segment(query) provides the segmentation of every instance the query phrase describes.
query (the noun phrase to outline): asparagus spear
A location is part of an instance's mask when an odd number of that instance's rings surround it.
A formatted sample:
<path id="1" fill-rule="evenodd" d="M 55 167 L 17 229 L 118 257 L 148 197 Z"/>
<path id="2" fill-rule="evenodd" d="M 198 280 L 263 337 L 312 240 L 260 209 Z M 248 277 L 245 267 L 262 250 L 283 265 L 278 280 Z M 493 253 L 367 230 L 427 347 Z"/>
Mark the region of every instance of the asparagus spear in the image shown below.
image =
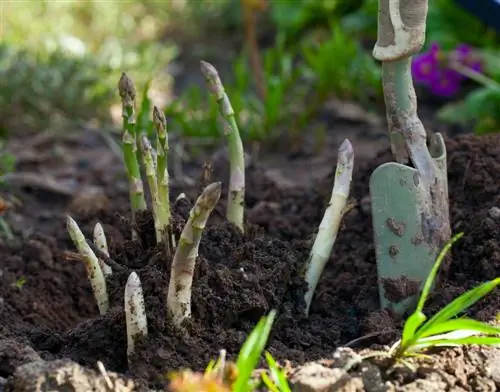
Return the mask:
<path id="1" fill-rule="evenodd" d="M 132 80 L 123 72 L 118 84 L 119 92 L 122 102 L 123 131 L 122 136 L 124 160 L 129 180 L 131 206 L 132 214 L 134 220 L 136 212 L 146 210 L 147 206 L 145 201 L 143 184 L 141 179 L 140 168 L 137 157 L 137 148 L 135 122 L 135 100 L 136 92 Z"/>
<path id="2" fill-rule="evenodd" d="M 349 194 L 354 161 L 354 152 L 351 144 L 349 140 L 345 139 L 339 149 L 338 153 L 336 173 L 331 197 L 327 208 L 323 217 L 306 265 L 305 279 L 308 285 L 308 288 L 304 298 L 306 303 L 306 316 L 308 315 L 313 295 L 320 277 L 324 269 L 329 258 L 338 233 L 341 221 Z"/>
<path id="3" fill-rule="evenodd" d="M 167 228 L 169 219 L 165 215 L 165 210 L 160 199 L 157 179 L 156 174 L 156 167 L 153 155 L 153 149 L 147 137 L 144 134 L 141 141 L 141 148 L 143 160 L 146 172 L 146 176 L 151 195 L 153 207 L 153 212 L 157 243 L 161 243 L 164 233 Z"/>
<path id="4" fill-rule="evenodd" d="M 205 78 L 209 89 L 218 102 L 220 112 L 229 125 L 225 128 L 227 136 L 230 162 L 230 175 L 228 201 L 226 215 L 227 219 L 238 227 L 242 231 L 244 231 L 244 206 L 245 184 L 245 172 L 244 153 L 243 146 L 236 120 L 234 111 L 222 83 L 217 71 L 214 66 L 207 62 L 201 60 L 201 71 Z"/>
<path id="5" fill-rule="evenodd" d="M 155 106 L 153 107 L 153 122 L 157 131 L 157 178 L 159 199 L 164 210 L 164 214 L 167 220 L 167 226 L 169 226 L 171 217 L 169 194 L 169 178 L 167 156 L 169 148 L 168 143 L 167 125 L 164 113 Z"/>
<path id="6" fill-rule="evenodd" d="M 76 221 L 68 215 L 66 219 L 68 233 L 78 251 L 82 257 L 93 292 L 101 315 L 103 315 L 108 311 L 109 303 L 105 278 L 97 257 L 88 244 Z"/>
<path id="7" fill-rule="evenodd" d="M 209 217 L 220 197 L 221 189 L 221 183 L 217 182 L 209 185 L 205 188 L 197 200 L 190 212 L 188 220 L 181 234 L 174 256 L 171 268 L 171 273 L 167 297 L 167 308 L 173 322 L 176 326 L 180 326 L 183 321 L 191 316 L 191 292 L 193 277 L 198 250 L 202 234 Z"/>
<path id="8" fill-rule="evenodd" d="M 109 257 L 109 252 L 106 238 L 103 227 L 98 221 L 94 228 L 93 235 L 94 239 L 94 243 L 97 247 L 100 250 L 107 256 Z M 112 275 L 112 270 L 110 266 L 105 263 L 105 261 L 100 258 L 98 258 L 100 265 L 105 277 Z"/>
<path id="9" fill-rule="evenodd" d="M 147 319 L 142 288 L 140 280 L 136 272 L 132 272 L 129 276 L 125 287 L 124 302 L 127 336 L 127 355 L 129 356 L 134 352 L 136 339 L 141 335 L 145 337 L 148 333 Z"/>

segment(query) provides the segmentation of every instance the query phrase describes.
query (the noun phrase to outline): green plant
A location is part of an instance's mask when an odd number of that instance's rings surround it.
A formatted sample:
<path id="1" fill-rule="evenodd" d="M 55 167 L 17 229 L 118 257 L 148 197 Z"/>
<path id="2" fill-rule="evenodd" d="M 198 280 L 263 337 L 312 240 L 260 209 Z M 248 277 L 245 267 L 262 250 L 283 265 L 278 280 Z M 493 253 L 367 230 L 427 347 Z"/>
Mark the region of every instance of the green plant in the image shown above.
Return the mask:
<path id="1" fill-rule="evenodd" d="M 486 323 L 462 316 L 468 309 L 500 285 L 500 277 L 484 283 L 462 294 L 436 313 L 430 319 L 423 313 L 423 309 L 440 267 L 446 255 L 454 244 L 463 237 L 464 233 L 458 233 L 447 242 L 436 259 L 432 269 L 428 275 L 422 290 L 416 309 L 405 321 L 402 333 L 401 339 L 394 343 L 388 351 L 379 351 L 363 356 L 361 360 L 379 356 L 386 357 L 402 362 L 411 368 L 412 366 L 405 360 L 409 357 L 416 356 L 423 356 L 422 352 L 433 347 L 455 346 L 468 344 L 489 345 L 500 345 L 500 328 Z M 347 363 L 346 368 L 355 366 L 358 362 Z"/>
<path id="2" fill-rule="evenodd" d="M 0 126 L 3 132 L 7 132 L 11 126 L 22 125 L 34 128 L 47 127 L 56 124 L 62 120 L 76 121 L 95 116 L 103 118 L 107 116 L 106 110 L 112 94 L 111 88 L 101 83 L 102 78 L 108 72 L 108 68 L 100 66 L 91 58 L 78 58 L 70 57 L 59 51 L 44 53 L 32 54 L 27 51 L 17 49 L 3 42 L 0 46 L 0 77 L 5 83 L 0 94 L 0 103 L 2 110 L 0 117 Z"/>
<path id="3" fill-rule="evenodd" d="M 466 292 L 451 302 L 428 320 L 423 312 L 423 308 L 428 297 L 439 268 L 446 254 L 455 242 L 462 237 L 464 233 L 458 233 L 443 248 L 426 280 L 416 309 L 406 320 L 403 330 L 401 340 L 395 343 L 388 353 L 397 358 L 402 358 L 413 355 L 426 349 L 437 346 L 451 346 L 465 344 L 482 344 L 489 345 L 500 344 L 500 328 L 465 317 L 454 318 L 461 314 L 497 287 L 500 283 L 500 277 L 484 283 Z"/>
<path id="4" fill-rule="evenodd" d="M 230 165 L 230 175 L 228 200 L 226 216 L 228 220 L 233 223 L 243 232 L 244 230 L 244 206 L 245 184 L 245 167 L 243 146 L 238 127 L 235 117 L 235 113 L 216 69 L 209 63 L 201 61 L 201 70 L 206 80 L 208 88 L 218 103 L 220 113 L 226 122 L 224 130 L 227 136 Z"/>
<path id="5" fill-rule="evenodd" d="M 122 102 L 123 131 L 122 134 L 122 145 L 124 160 L 129 180 L 129 187 L 131 204 L 132 218 L 134 221 L 136 212 L 142 211 L 146 209 L 146 203 L 144 193 L 144 189 L 141 177 L 140 170 L 138 152 L 138 141 L 141 133 L 137 132 L 135 106 L 136 91 L 134 85 L 130 78 L 123 72 L 118 85 L 119 92 Z"/>
<path id="6" fill-rule="evenodd" d="M 225 350 L 221 350 L 217 361 L 212 360 L 207 366 L 203 374 L 195 373 L 187 370 L 170 374 L 170 389 L 177 392 L 199 391 L 228 392 L 248 392 L 255 391 L 262 383 L 272 392 L 291 392 L 286 376 L 269 352 L 265 353 L 266 362 L 269 366 L 270 374 L 262 373 L 261 378 L 257 378 L 254 373 L 259 362 L 263 351 L 268 340 L 272 325 L 276 315 L 276 311 L 272 309 L 267 316 L 263 316 L 248 336 L 240 350 L 236 363 L 227 361 Z"/>
<path id="7" fill-rule="evenodd" d="M 382 94 L 380 83 L 381 72 L 379 66 L 357 41 L 344 32 L 340 25 L 334 25 L 327 39 L 317 44 L 308 40 L 303 43 L 302 50 L 306 69 L 313 83 L 313 89 L 318 98 L 318 104 L 322 104 L 328 97 L 334 95 L 340 99 L 348 99 L 364 101 L 369 97 L 380 98 Z"/>
<path id="8" fill-rule="evenodd" d="M 267 317 L 263 317 L 248 337 L 241 349 L 238 356 L 236 364 L 238 375 L 232 387 L 233 392 L 243 392 L 252 391 L 255 386 L 255 381 L 252 381 L 251 376 L 259 361 L 266 344 L 276 315 L 276 311 L 271 311 Z"/>
<path id="9" fill-rule="evenodd" d="M 478 134 L 484 134 L 494 132 L 500 132 L 500 112 L 498 109 L 500 106 L 500 62 L 498 59 L 499 50 L 486 51 L 481 51 L 484 68 L 483 72 L 478 72 L 475 70 L 462 66 L 458 64 L 454 64 L 454 69 L 480 85 L 470 92 L 460 101 L 450 103 L 441 108 L 438 114 L 440 119 L 448 122 L 466 126 L 470 124 L 475 124 L 475 132 Z"/>

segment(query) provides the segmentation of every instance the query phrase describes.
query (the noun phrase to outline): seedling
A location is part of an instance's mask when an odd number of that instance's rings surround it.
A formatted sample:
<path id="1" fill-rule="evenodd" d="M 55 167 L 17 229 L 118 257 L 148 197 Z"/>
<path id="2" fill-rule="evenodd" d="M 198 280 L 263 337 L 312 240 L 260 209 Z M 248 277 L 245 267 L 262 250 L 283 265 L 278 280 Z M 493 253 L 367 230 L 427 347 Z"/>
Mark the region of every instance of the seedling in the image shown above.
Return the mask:
<path id="1" fill-rule="evenodd" d="M 252 373 L 255 368 L 256 367 L 267 342 L 276 314 L 276 313 L 273 309 L 267 316 L 262 318 L 244 343 L 239 353 L 236 365 L 238 372 L 238 376 L 233 386 L 232 390 L 236 392 L 245 392 L 253 390 L 251 379 Z"/>
<path id="2" fill-rule="evenodd" d="M 383 86 L 392 152 L 397 162 L 386 163 L 375 170 L 370 179 L 370 188 L 381 305 L 401 314 L 415 303 L 417 291 L 428 274 L 439 251 L 450 237 L 446 159 L 446 149 L 441 135 L 437 134 L 428 150 L 426 132 L 417 114 L 417 102 L 411 74 L 411 56 L 419 51 L 424 43 L 428 1 L 409 2 L 401 0 L 379 0 L 378 39 L 373 52 L 374 57 L 382 62 Z M 415 287 L 412 291 L 399 293 L 396 297 L 389 292 L 391 287 L 406 285 Z M 407 166 L 410 160 L 414 167 Z"/>
<path id="3" fill-rule="evenodd" d="M 458 297 L 428 320 L 423 312 L 423 308 L 428 297 L 439 268 L 452 245 L 462 237 L 464 233 L 459 233 L 452 238 L 441 251 L 424 285 L 416 310 L 407 319 L 403 329 L 402 338 L 393 345 L 389 351 L 389 355 L 399 358 L 411 356 L 426 349 L 437 346 L 453 346 L 465 344 L 472 344 L 491 345 L 500 344 L 500 328 L 465 317 L 454 318 L 461 314 L 497 287 L 500 283 L 500 277 L 482 284 Z"/>
<path id="4" fill-rule="evenodd" d="M 273 310 L 266 316 L 262 317 L 257 325 L 248 336 L 240 350 L 236 364 L 226 359 L 226 350 L 221 350 L 217 361 L 211 360 L 203 373 L 194 373 L 190 371 L 173 372 L 169 375 L 170 381 L 169 390 L 176 391 L 195 391 L 248 392 L 257 390 L 261 382 L 258 378 L 254 376 L 254 372 L 269 337 L 270 331 L 277 312 Z M 271 377 L 262 372 L 262 382 L 271 392 L 291 392 L 284 373 L 270 354 L 266 351 L 265 356 L 270 369 Z"/>
<path id="5" fill-rule="evenodd" d="M 433 347 L 458 346 L 467 344 L 488 345 L 500 345 L 500 328 L 492 325 L 469 318 L 460 316 L 464 312 L 500 285 L 500 277 L 484 283 L 462 294 L 429 319 L 423 312 L 423 308 L 428 297 L 440 266 L 454 243 L 462 237 L 464 233 L 459 233 L 447 242 L 439 254 L 424 284 L 416 309 L 407 319 L 404 325 L 401 339 L 394 343 L 388 351 L 375 352 L 362 357 L 362 360 L 378 356 L 391 358 L 401 362 L 409 367 L 414 368 L 405 360 L 409 357 L 416 356 L 423 356 L 423 351 Z M 359 362 L 351 362 L 346 365 L 347 370 Z"/>

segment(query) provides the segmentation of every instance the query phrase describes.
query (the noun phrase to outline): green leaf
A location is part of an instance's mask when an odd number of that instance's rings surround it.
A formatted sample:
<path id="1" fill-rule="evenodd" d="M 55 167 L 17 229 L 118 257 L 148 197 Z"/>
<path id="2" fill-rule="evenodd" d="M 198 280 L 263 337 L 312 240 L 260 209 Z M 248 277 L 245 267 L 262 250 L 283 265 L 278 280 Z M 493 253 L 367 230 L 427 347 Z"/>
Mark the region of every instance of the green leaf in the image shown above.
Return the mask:
<path id="1" fill-rule="evenodd" d="M 417 328 L 421 326 L 427 318 L 423 312 L 418 310 L 409 316 L 404 325 L 400 347 L 400 351 L 402 352 L 406 351 L 406 347 L 410 345 L 414 339 Z"/>
<path id="2" fill-rule="evenodd" d="M 442 323 L 433 325 L 429 328 L 419 335 L 419 339 L 448 332 L 460 330 L 468 330 L 477 332 L 481 334 L 488 335 L 500 335 L 500 328 L 493 326 L 489 324 L 472 319 L 468 318 L 461 318 L 459 319 L 449 320 Z"/>
<path id="3" fill-rule="evenodd" d="M 209 375 L 214 369 L 216 362 L 212 359 L 210 361 L 205 369 L 204 375 Z"/>
<path id="4" fill-rule="evenodd" d="M 446 321 L 469 308 L 489 293 L 499 285 L 500 285 L 500 277 L 499 277 L 470 290 L 458 297 L 432 317 L 416 334 L 417 338 L 426 333 L 429 329 Z"/>
<path id="5" fill-rule="evenodd" d="M 280 392 L 280 390 L 277 386 L 270 378 L 266 373 L 262 373 L 261 378 L 267 388 L 272 392 Z"/>
<path id="6" fill-rule="evenodd" d="M 432 286 L 434 280 L 440 266 L 446 255 L 451 248 L 459 239 L 463 237 L 464 233 L 461 232 L 452 237 L 445 245 L 439 254 L 435 262 L 431 271 L 427 277 L 426 281 L 422 290 L 422 292 L 416 309 L 418 312 L 422 312 L 425 302 L 428 296 Z"/>
<path id="7" fill-rule="evenodd" d="M 291 392 L 291 389 L 289 385 L 286 377 L 284 373 L 280 368 L 270 353 L 266 351 L 265 357 L 269 367 L 272 375 L 277 382 L 278 387 L 280 392 Z"/>
<path id="8" fill-rule="evenodd" d="M 250 390 L 248 385 L 253 371 L 257 365 L 260 357 L 265 346 L 273 323 L 277 312 L 273 310 L 267 316 L 262 318 L 254 329 L 250 334 L 240 350 L 237 361 L 238 377 L 233 386 L 233 391 L 238 392 L 244 392 Z"/>
<path id="9" fill-rule="evenodd" d="M 471 344 L 484 345 L 500 345 L 500 337 L 473 336 L 464 338 L 451 339 L 431 340 L 427 342 L 421 343 L 410 348 L 411 352 L 419 351 L 433 347 L 438 347 L 454 346 Z"/>

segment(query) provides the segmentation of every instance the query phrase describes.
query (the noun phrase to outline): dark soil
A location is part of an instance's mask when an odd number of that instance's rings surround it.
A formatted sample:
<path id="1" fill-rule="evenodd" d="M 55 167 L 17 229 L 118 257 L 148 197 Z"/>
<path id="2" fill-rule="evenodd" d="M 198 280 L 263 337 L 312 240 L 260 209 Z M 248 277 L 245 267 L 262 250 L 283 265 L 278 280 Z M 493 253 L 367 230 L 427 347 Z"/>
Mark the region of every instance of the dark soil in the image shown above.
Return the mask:
<path id="1" fill-rule="evenodd" d="M 375 167 L 391 159 L 389 152 L 383 149 L 375 158 L 361 157 L 356 159 L 351 196 L 356 205 L 343 219 L 342 229 L 313 301 L 309 319 L 302 318 L 304 285 L 299 273 L 330 195 L 333 180 L 331 174 L 311 185 L 300 181 L 290 183 L 276 178 L 271 167 L 252 162 L 247 169 L 247 225 L 245 236 L 223 219 L 225 201 L 221 200 L 203 236 L 193 286 L 193 318 L 185 325 L 186 333 L 181 335 L 170 326 L 164 307 L 171 260 L 155 245 L 152 219 L 147 213 L 139 219 L 140 240 L 130 239 L 129 209 L 123 177 L 112 170 L 109 161 L 99 170 L 94 164 L 67 174 L 81 176 L 76 187 L 68 194 L 28 188 L 19 193 L 24 205 L 17 229 L 22 238 L 0 246 L 0 339 L 11 338 L 21 347 L 29 346 L 45 360 L 69 359 L 94 369 L 99 360 L 111 371 L 128 374 L 148 387 L 160 387 L 166 384 L 166 372 L 185 367 L 200 371 L 224 347 L 233 360 L 253 325 L 273 308 L 279 311 L 267 349 L 280 361 L 289 360 L 295 365 L 331 356 L 336 348 L 366 335 L 372 337 L 353 343 L 353 347 L 375 349 L 397 340 L 402 322 L 379 308 L 377 279 L 370 213 L 367 209 L 368 180 Z M 426 309 L 429 314 L 446 304 L 456 296 L 484 281 L 500 276 L 500 220 L 491 213 L 492 207 L 500 207 L 500 136 L 483 137 L 462 136 L 446 140 L 448 152 L 450 208 L 453 231 L 465 231 L 465 237 L 453 248 L 453 260 L 448 275 L 433 295 Z M 84 270 L 65 231 L 64 210 L 71 213 L 89 237 L 96 221 L 101 221 L 108 236 L 110 256 L 117 264 L 108 285 L 112 307 L 106 317 L 99 316 Z M 150 334 L 140 342 L 131 367 L 127 366 L 123 291 L 127 277 L 132 270 L 137 272 L 143 284 Z M 183 187 L 176 185 L 173 189 L 173 197 L 183 190 L 189 196 L 174 205 L 176 234 L 180 233 L 199 186 Z M 493 320 L 500 309 L 500 293 L 498 289 L 470 310 L 469 316 L 487 321 Z M 19 349 L 0 350 L 0 377 L 9 378 L 19 363 Z M 423 365 L 416 374 L 404 376 L 384 372 L 382 378 L 400 386 L 432 378 Z M 435 371 L 457 378 L 463 390 L 481 390 L 467 383 L 470 372 L 466 371 L 460 377 L 438 365 Z M 465 355 L 452 350 L 436 357 L 451 365 L 461 354 L 464 367 L 471 366 Z M 291 175 L 304 176 L 315 169 L 313 158 L 298 158 L 303 169 Z M 93 143 L 77 147 L 86 160 L 91 162 L 96 152 Z M 227 180 L 224 164 L 214 162 L 213 179 Z M 101 187 L 93 193 L 82 191 L 91 184 Z M 75 157 L 68 160 L 66 167 L 75 167 Z M 290 157 L 284 165 L 298 165 Z M 335 160 L 330 152 L 330 168 Z M 39 218 L 42 208 L 47 213 Z"/>

